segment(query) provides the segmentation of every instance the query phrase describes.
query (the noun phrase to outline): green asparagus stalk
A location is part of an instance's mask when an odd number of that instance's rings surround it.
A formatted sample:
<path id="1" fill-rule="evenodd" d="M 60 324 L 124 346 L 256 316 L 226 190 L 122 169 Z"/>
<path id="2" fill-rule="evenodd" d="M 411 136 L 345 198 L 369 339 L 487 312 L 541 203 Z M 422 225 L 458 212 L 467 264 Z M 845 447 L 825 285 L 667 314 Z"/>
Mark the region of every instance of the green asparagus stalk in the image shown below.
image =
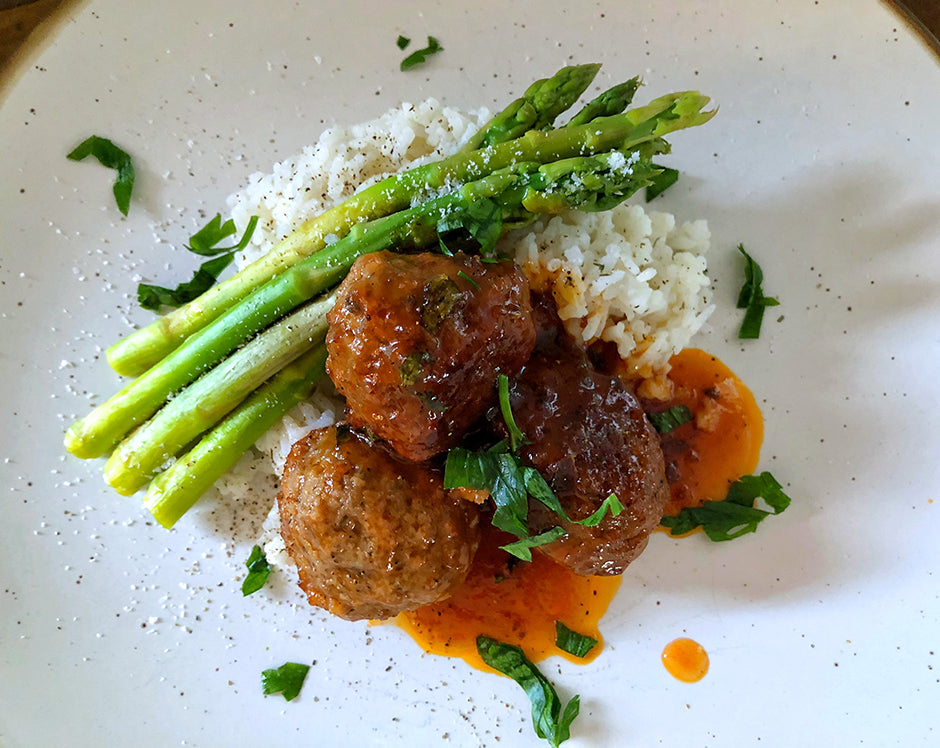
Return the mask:
<path id="1" fill-rule="evenodd" d="M 308 397 L 325 372 L 326 347 L 320 344 L 290 364 L 254 392 L 222 421 L 202 438 L 196 446 L 151 481 L 144 504 L 158 522 L 166 528 L 171 528 L 196 502 L 267 430 L 271 428 L 294 406 Z"/>
<path id="2" fill-rule="evenodd" d="M 564 127 L 572 127 L 588 123 L 600 117 L 612 116 L 623 112 L 631 103 L 640 84 L 640 80 L 637 76 L 607 90 L 591 101 L 568 121 Z"/>
<path id="3" fill-rule="evenodd" d="M 438 208 L 436 215 L 425 206 L 415 213 L 428 222 L 420 225 L 419 236 L 429 229 L 434 236 L 434 221 L 460 221 L 459 213 L 469 214 L 481 199 L 488 201 L 497 209 L 496 221 L 515 219 L 530 206 L 540 213 L 594 206 L 597 201 L 622 200 L 645 185 L 656 170 L 648 159 L 666 146 L 660 141 L 644 144 L 628 155 L 618 152 L 575 158 L 547 166 L 523 165 L 482 180 L 487 186 L 497 182 L 504 188 L 496 193 L 491 187 L 484 196 L 481 185 L 466 185 L 454 195 L 432 201 Z M 170 527 L 226 469 L 296 402 L 309 391 L 316 379 L 309 367 L 315 361 L 322 372 L 321 348 L 317 347 L 293 365 L 289 365 L 260 388 L 209 432 L 195 448 L 153 479 L 145 503 L 163 525 Z M 129 471 L 126 456 L 121 457 L 119 470 L 109 476 L 109 482 L 123 491 L 129 491 L 146 481 L 146 471 L 168 456 L 167 443 L 181 444 L 195 432 L 195 427 L 171 441 L 163 428 L 153 428 L 146 438 L 137 433 L 137 469 Z M 457 201 L 458 193 L 475 192 L 474 198 Z M 318 256 L 314 256 L 286 272 L 298 271 Z M 161 412 L 154 421 L 174 418 Z M 145 463 L 138 455 L 155 455 Z M 174 408 L 175 400 L 163 410 Z"/>
<path id="4" fill-rule="evenodd" d="M 255 291 L 185 342 L 160 362 L 68 429 L 65 440 L 66 449 L 80 458 L 94 458 L 108 453 L 136 426 L 151 416 L 176 392 L 216 364 L 245 341 L 292 310 L 340 281 L 360 256 L 385 249 L 423 247 L 437 240 L 437 226 L 443 216 L 465 209 L 472 202 L 500 194 L 517 176 L 506 171 L 467 184 L 449 194 L 374 221 L 356 224 L 347 236 L 286 270 Z"/>
<path id="5" fill-rule="evenodd" d="M 107 462 L 104 471 L 106 481 L 121 494 L 130 495 L 142 487 L 171 459 L 175 457 L 198 436 L 214 426 L 256 388 L 298 357 L 323 341 L 327 328 L 326 316 L 335 301 L 335 294 L 330 294 L 305 306 L 266 330 L 223 362 L 174 397 L 151 419 L 135 431 L 117 447 Z"/>
<path id="6" fill-rule="evenodd" d="M 447 185 L 480 179 L 494 172 L 521 162 L 549 163 L 562 159 L 632 147 L 679 129 L 705 123 L 715 111 L 702 111 L 709 99 L 692 90 L 663 97 L 642 108 L 607 117 L 599 117 L 585 124 L 546 131 L 530 130 L 519 138 L 424 165 L 391 177 L 358 193 L 339 205 L 309 220 L 266 255 L 226 281 L 215 286 L 193 302 L 174 311 L 120 341 L 109 349 L 108 356 L 113 368 L 120 373 L 135 375 L 142 373 L 165 357 L 189 337 L 223 314 L 227 309 L 286 268 L 323 248 L 329 235 L 344 235 L 357 223 L 404 209 L 412 203 Z"/>
<path id="7" fill-rule="evenodd" d="M 522 97 L 514 101 L 485 125 L 468 141 L 462 150 L 470 151 L 517 138 L 532 129 L 543 129 L 551 126 L 557 117 L 573 105 L 592 82 L 600 68 L 598 63 L 561 68 L 553 77 L 537 81 L 530 86 Z"/>

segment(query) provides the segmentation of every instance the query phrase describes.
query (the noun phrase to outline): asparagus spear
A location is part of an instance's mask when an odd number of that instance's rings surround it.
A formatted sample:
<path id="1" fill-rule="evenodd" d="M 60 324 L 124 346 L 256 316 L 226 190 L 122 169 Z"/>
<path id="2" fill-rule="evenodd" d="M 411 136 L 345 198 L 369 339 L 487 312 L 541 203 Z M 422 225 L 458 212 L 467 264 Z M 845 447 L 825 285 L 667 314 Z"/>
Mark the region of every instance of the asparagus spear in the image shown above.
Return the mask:
<path id="1" fill-rule="evenodd" d="M 534 165 L 523 165 L 465 185 L 451 193 L 384 218 L 356 225 L 346 237 L 286 270 L 233 307 L 151 369 L 67 430 L 66 449 L 83 459 L 105 455 L 136 426 L 156 412 L 171 395 L 219 362 L 247 339 L 294 308 L 341 280 L 359 256 L 384 249 L 426 246 L 435 240 L 437 227 L 445 220 L 462 226 L 460 216 L 476 201 L 495 197 L 500 207 L 499 221 L 524 220 L 531 214 L 557 212 L 568 207 L 586 208 L 602 200 L 605 206 L 612 199 L 617 203 L 646 183 L 651 175 L 650 155 L 663 150 L 662 141 L 653 141 L 658 145 L 646 144 L 635 151 L 636 162 L 616 180 L 609 174 L 611 154 L 594 157 L 579 157 L 536 169 Z M 627 166 L 626 156 L 620 156 L 621 166 Z M 570 182 L 575 173 L 578 179 L 576 186 Z"/>
<path id="2" fill-rule="evenodd" d="M 421 213 L 431 222 L 422 226 L 420 234 L 436 220 L 460 225 L 461 213 L 470 214 L 480 200 L 490 201 L 496 211 L 495 221 L 516 220 L 531 207 L 542 213 L 581 207 L 593 208 L 600 201 L 622 200 L 644 186 L 656 171 L 649 159 L 666 146 L 661 141 L 644 144 L 629 154 L 617 152 L 570 159 L 549 166 L 525 165 L 483 180 L 487 184 L 498 181 L 504 189 L 483 197 L 482 187 L 476 185 L 475 198 L 462 201 L 442 198 L 435 201 L 439 209 L 435 217 L 424 205 Z M 268 428 L 311 389 L 322 367 L 321 348 L 317 347 L 297 362 L 288 366 L 258 390 L 205 436 L 196 447 L 153 480 L 145 503 L 163 525 L 171 527 L 211 484 L 239 459 L 240 455 Z M 165 447 L 168 440 L 165 429 L 154 429 L 145 437 L 134 434 L 138 439 L 136 454 L 154 454 L 148 465 L 156 465 L 167 453 Z M 109 474 L 109 482 L 124 491 L 132 490 L 145 480 L 139 469 L 128 470 L 127 459 L 122 457 L 117 480 Z M 295 266 L 290 272 L 298 270 L 317 256 Z M 466 185 L 459 192 L 469 192 L 474 185 Z M 311 369 L 314 363 L 319 367 L 315 373 Z"/>
<path id="3" fill-rule="evenodd" d="M 562 68 L 553 77 L 537 81 L 530 86 L 521 98 L 514 101 L 476 133 L 464 147 L 463 151 L 470 151 L 514 139 L 531 129 L 543 129 L 551 126 L 559 115 L 573 105 L 590 84 L 600 69 L 600 64 L 588 64 Z"/>
<path id="4" fill-rule="evenodd" d="M 109 349 L 108 356 L 113 368 L 120 373 L 135 375 L 141 373 L 162 359 L 189 337 L 225 312 L 228 308 L 287 267 L 323 248 L 328 234 L 345 235 L 355 223 L 407 208 L 413 200 L 452 183 L 479 179 L 496 171 L 521 162 L 549 163 L 571 157 L 631 147 L 681 128 L 702 124 L 712 117 L 715 111 L 702 111 L 709 99 L 691 90 L 662 97 L 639 109 L 612 116 L 597 118 L 584 124 L 547 131 L 529 130 L 521 137 L 424 165 L 388 178 L 356 194 L 343 203 L 309 220 L 263 257 L 226 281 L 215 286 L 193 302 L 174 311 L 120 341 Z"/>
<path id="5" fill-rule="evenodd" d="M 200 440 L 196 446 L 165 471 L 157 475 L 150 484 L 144 504 L 152 514 L 164 527 L 171 528 L 195 503 L 266 431 L 274 426 L 292 407 L 308 397 L 325 372 L 326 347 L 319 345 L 290 364 L 259 388 Z"/>
<path id="6" fill-rule="evenodd" d="M 603 116 L 611 116 L 622 113 L 631 102 L 640 84 L 639 77 L 634 77 L 607 90 L 591 101 L 564 126 L 569 127 L 585 124 Z"/>
<path id="7" fill-rule="evenodd" d="M 218 366 L 185 389 L 171 400 L 149 421 L 141 426 L 122 442 L 107 461 L 104 472 L 106 481 L 121 494 L 130 495 L 146 484 L 166 462 L 179 454 L 191 441 L 216 424 L 251 392 L 284 367 L 324 340 L 327 328 L 326 315 L 333 305 L 336 294 L 330 294 L 303 307 L 262 333 Z"/>

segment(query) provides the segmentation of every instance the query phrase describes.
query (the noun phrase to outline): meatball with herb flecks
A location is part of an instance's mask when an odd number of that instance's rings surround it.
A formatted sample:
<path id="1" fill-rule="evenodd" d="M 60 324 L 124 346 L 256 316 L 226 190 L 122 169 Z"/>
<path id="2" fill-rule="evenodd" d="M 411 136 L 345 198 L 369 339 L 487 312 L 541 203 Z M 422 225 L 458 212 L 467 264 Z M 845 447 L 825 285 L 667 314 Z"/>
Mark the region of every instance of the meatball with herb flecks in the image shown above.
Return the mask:
<path id="1" fill-rule="evenodd" d="M 360 257 L 339 288 L 337 301 L 329 317 L 327 372 L 346 401 L 349 424 L 366 429 L 389 443 L 400 456 L 417 461 L 425 460 L 456 445 L 467 430 L 476 423 L 496 400 L 495 383 L 498 373 L 515 374 L 527 360 L 536 342 L 527 280 L 512 262 L 489 262 L 461 253 L 451 256 L 429 253 L 410 255 L 381 252 Z"/>
<path id="2" fill-rule="evenodd" d="M 479 543 L 478 506 L 444 491 L 441 472 L 427 463 L 407 462 L 342 424 L 315 430 L 294 445 L 286 462 L 277 502 L 285 545 L 299 572 L 300 584 L 310 603 L 348 620 L 388 618 L 447 597 L 464 581 Z"/>

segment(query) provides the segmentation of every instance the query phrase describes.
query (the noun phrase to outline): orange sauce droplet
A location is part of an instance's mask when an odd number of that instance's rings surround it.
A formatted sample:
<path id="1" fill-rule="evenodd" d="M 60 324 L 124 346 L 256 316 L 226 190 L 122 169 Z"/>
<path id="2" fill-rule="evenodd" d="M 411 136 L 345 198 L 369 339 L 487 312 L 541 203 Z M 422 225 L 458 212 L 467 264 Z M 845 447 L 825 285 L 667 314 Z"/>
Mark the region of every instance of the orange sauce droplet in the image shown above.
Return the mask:
<path id="1" fill-rule="evenodd" d="M 671 462 L 674 474 L 670 476 L 671 498 L 665 513 L 669 515 L 677 514 L 683 507 L 700 505 L 706 500 L 723 500 L 731 484 L 741 477 L 753 473 L 758 464 L 763 434 L 763 420 L 753 394 L 736 375 L 714 356 L 697 349 L 686 349 L 673 357 L 669 374 L 674 390 L 673 397 L 664 404 L 665 408 L 681 405 L 689 406 L 694 420 L 663 436 L 663 444 L 667 462 Z"/>
<path id="2" fill-rule="evenodd" d="M 594 659 L 604 647 L 598 625 L 620 585 L 620 577 L 579 577 L 536 551 L 531 562 L 517 561 L 498 547 L 516 539 L 487 525 L 473 565 L 466 581 L 451 598 L 400 615 L 395 621 L 429 653 L 459 657 L 477 669 L 491 671 L 477 654 L 476 637 L 482 634 L 521 647 L 534 663 L 550 655 L 560 655 L 574 662 L 585 663 Z M 598 644 L 583 658 L 577 658 L 555 647 L 555 623 L 558 619 L 575 632 L 598 639 Z"/>
<path id="3" fill-rule="evenodd" d="M 677 679 L 683 682 L 691 683 L 699 681 L 707 674 L 709 667 L 709 660 L 707 652 L 698 642 L 688 638 L 677 638 L 666 645 L 662 653 L 662 661 L 667 671 Z"/>

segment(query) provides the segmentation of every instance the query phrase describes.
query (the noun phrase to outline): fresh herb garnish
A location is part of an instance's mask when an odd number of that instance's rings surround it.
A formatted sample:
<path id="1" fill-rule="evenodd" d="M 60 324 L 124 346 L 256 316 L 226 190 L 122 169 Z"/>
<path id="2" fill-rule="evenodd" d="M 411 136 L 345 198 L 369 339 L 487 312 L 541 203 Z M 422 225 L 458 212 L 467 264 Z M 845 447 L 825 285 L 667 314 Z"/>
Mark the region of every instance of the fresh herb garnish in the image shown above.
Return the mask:
<path id="1" fill-rule="evenodd" d="M 177 307 L 196 298 L 214 285 L 222 271 L 233 261 L 233 255 L 224 255 L 203 263 L 195 272 L 191 280 L 179 284 L 173 289 L 144 283 L 140 283 L 137 290 L 138 302 L 145 310 L 158 311 L 164 306 Z"/>
<path id="2" fill-rule="evenodd" d="M 716 542 L 730 540 L 756 531 L 758 524 L 767 517 L 781 513 L 789 506 L 791 499 L 783 492 L 781 484 L 767 471 L 757 475 L 743 476 L 730 487 L 726 498 L 721 501 L 706 501 L 701 507 L 685 507 L 678 515 L 663 517 L 660 523 L 674 536 L 686 535 L 700 526 L 711 540 Z M 771 509 L 768 511 L 754 507 L 757 498 L 762 498 Z"/>
<path id="3" fill-rule="evenodd" d="M 517 456 L 509 452 L 505 442 L 501 442 L 489 450 L 477 452 L 458 447 L 449 451 L 445 467 L 444 485 L 447 489 L 460 487 L 488 491 L 496 506 L 492 521 L 494 526 L 524 539 L 530 538 L 527 520 L 529 495 L 538 500 L 567 522 L 591 527 L 599 524 L 608 512 L 615 517 L 624 509 L 615 494 L 611 494 L 591 516 L 581 520 L 570 519 L 549 485 L 535 468 L 523 465 Z M 503 548 L 509 552 L 526 560 L 531 560 L 525 548 L 544 544 L 540 542 L 527 545 L 522 543 L 518 549 L 513 543 Z"/>
<path id="4" fill-rule="evenodd" d="M 281 693 L 286 701 L 291 701 L 299 694 L 309 669 L 308 665 L 297 663 L 289 662 L 275 669 L 267 669 L 262 672 L 262 690 L 265 695 Z"/>
<path id="5" fill-rule="evenodd" d="M 461 270 L 456 274 L 471 284 L 475 289 L 479 290 L 481 287 L 479 283 L 472 277 L 462 270 Z"/>
<path id="6" fill-rule="evenodd" d="M 512 413 L 509 398 L 509 380 L 507 375 L 500 374 L 497 379 L 499 402 L 501 413 L 509 434 L 511 451 L 515 452 L 519 446 L 525 443 L 525 437 L 516 424 Z"/>
<path id="7" fill-rule="evenodd" d="M 570 727 L 580 710 L 580 696 L 574 696 L 562 710 L 561 702 L 553 686 L 538 670 L 519 647 L 498 641 L 486 636 L 478 636 L 477 641 L 477 650 L 484 662 L 491 667 L 512 679 L 523 688 L 531 701 L 533 726 L 538 737 L 545 739 L 555 748 L 570 738 Z"/>
<path id="8" fill-rule="evenodd" d="M 779 305 L 778 299 L 764 296 L 762 288 L 763 274 L 759 265 L 744 249 L 743 244 L 739 244 L 738 248 L 745 260 L 745 281 L 738 296 L 737 308 L 746 310 L 738 335 L 739 339 L 757 339 L 760 333 L 765 307 Z"/>
<path id="9" fill-rule="evenodd" d="M 400 67 L 401 71 L 406 71 L 426 62 L 429 57 L 444 50 L 438 40 L 432 36 L 427 36 L 427 46 L 421 49 L 415 51 L 402 60 Z M 401 49 L 400 42 L 404 37 L 399 37 L 399 45 Z"/>
<path id="10" fill-rule="evenodd" d="M 271 572 L 271 568 L 261 547 L 256 544 L 252 549 L 248 559 L 245 564 L 248 570 L 248 573 L 242 584 L 242 589 L 243 597 L 260 590 L 265 584 Z"/>
<path id="11" fill-rule="evenodd" d="M 576 632 L 567 627 L 563 622 L 556 620 L 555 624 L 556 634 L 555 644 L 560 649 L 579 658 L 584 658 L 597 645 L 598 641 L 591 637 Z"/>
<path id="12" fill-rule="evenodd" d="M 466 230 L 480 245 L 479 254 L 483 262 L 496 260 L 495 248 L 503 228 L 503 211 L 495 200 L 488 198 L 481 198 L 469 203 L 464 209 L 455 211 L 440 219 L 437 226 L 438 233 L 442 234 L 448 231 L 460 229 Z"/>
<path id="13" fill-rule="evenodd" d="M 661 170 L 659 173 L 651 177 L 650 183 L 646 188 L 645 194 L 646 202 L 650 202 L 664 192 L 670 187 L 675 184 L 679 177 L 679 171 L 673 168 L 656 165 L 656 168 Z"/>
<path id="14" fill-rule="evenodd" d="M 537 535 L 525 537 L 519 540 L 500 547 L 501 549 L 522 560 L 531 562 L 532 558 L 531 553 L 531 548 L 546 545 L 560 539 L 566 535 L 566 531 L 561 526 L 557 526 Z"/>
<path id="15" fill-rule="evenodd" d="M 411 43 L 411 39 L 406 37 L 402 35 L 399 35 L 396 41 L 397 46 L 400 50 L 404 50 Z"/>
<path id="16" fill-rule="evenodd" d="M 218 256 L 203 263 L 195 272 L 191 280 L 178 284 L 174 289 L 143 283 L 139 284 L 137 289 L 138 301 L 143 308 L 153 311 L 159 311 L 163 306 L 176 307 L 193 300 L 213 286 L 220 275 L 232 262 L 236 253 L 247 247 L 258 221 L 257 216 L 252 216 L 243 235 L 236 245 L 225 247 L 215 246 L 224 239 L 235 234 L 237 230 L 232 219 L 221 223 L 221 216 L 218 214 L 192 236 L 186 246 L 189 251 L 202 256 Z"/>
<path id="17" fill-rule="evenodd" d="M 223 253 L 235 253 L 246 248 L 252 236 L 258 221 L 257 215 L 251 217 L 243 235 L 237 244 L 229 247 L 221 247 L 215 246 L 224 239 L 237 233 L 237 229 L 232 218 L 222 224 L 220 214 L 216 214 L 204 227 L 191 236 L 187 247 L 190 251 L 203 256 L 214 256 Z"/>
<path id="18" fill-rule="evenodd" d="M 128 215 L 130 200 L 135 178 L 135 173 L 130 155 L 107 138 L 93 135 L 85 140 L 72 150 L 66 157 L 71 160 L 80 161 L 90 155 L 95 157 L 103 166 L 116 170 L 117 174 L 113 187 L 113 193 L 118 207 L 122 214 Z"/>
<path id="19" fill-rule="evenodd" d="M 693 420 L 693 415 L 689 407 L 685 405 L 681 405 L 672 407 L 660 413 L 647 413 L 648 418 L 658 433 L 662 434 L 667 433 L 684 424 Z"/>

